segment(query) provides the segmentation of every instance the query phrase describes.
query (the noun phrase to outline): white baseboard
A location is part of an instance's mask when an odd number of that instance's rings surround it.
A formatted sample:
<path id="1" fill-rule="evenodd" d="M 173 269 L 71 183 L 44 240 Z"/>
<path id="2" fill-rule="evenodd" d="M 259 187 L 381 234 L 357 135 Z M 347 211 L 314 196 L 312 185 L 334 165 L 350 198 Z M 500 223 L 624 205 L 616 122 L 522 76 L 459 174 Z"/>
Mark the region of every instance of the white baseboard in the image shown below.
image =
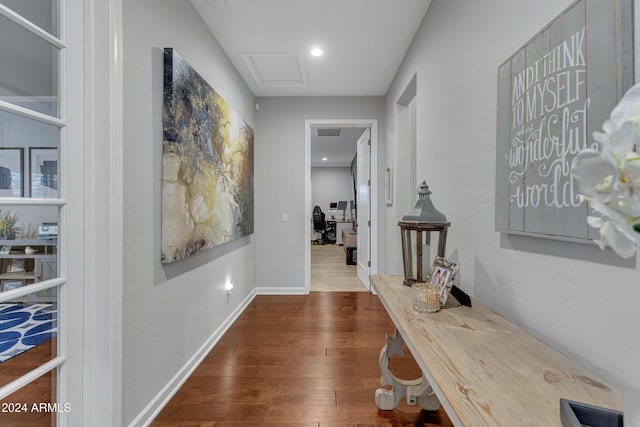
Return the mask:
<path id="1" fill-rule="evenodd" d="M 255 297 L 258 289 L 254 289 L 245 299 L 204 343 L 198 350 L 150 402 L 144 409 L 129 425 L 129 427 L 147 427 L 155 418 L 182 386 L 211 350 L 224 334 L 237 319 Z"/>
<path id="2" fill-rule="evenodd" d="M 257 295 L 305 295 L 309 293 L 305 290 L 304 286 L 300 287 L 271 287 L 264 286 L 260 287 L 256 287 L 255 291 Z"/>

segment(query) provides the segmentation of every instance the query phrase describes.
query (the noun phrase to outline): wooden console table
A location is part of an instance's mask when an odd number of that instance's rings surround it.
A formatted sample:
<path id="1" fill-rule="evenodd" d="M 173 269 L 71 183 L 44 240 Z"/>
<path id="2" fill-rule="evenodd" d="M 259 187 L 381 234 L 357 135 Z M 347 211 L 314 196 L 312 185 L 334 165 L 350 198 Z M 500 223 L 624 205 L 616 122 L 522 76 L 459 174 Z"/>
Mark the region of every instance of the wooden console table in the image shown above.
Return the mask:
<path id="1" fill-rule="evenodd" d="M 392 389 L 379 389 L 376 394 L 376 404 L 382 409 L 392 409 L 406 395 L 409 404 L 419 403 L 424 409 L 437 409 L 440 402 L 455 426 L 561 426 L 559 411 L 560 398 L 572 400 L 622 411 L 623 401 L 621 392 L 589 372 L 584 368 L 475 300 L 472 308 L 462 306 L 443 310 L 433 314 L 419 313 L 411 308 L 411 288 L 403 285 L 401 276 L 371 276 L 371 282 L 397 329 L 396 337 L 389 337 L 380 357 L 383 385 L 391 385 Z M 403 340 L 423 372 L 423 378 L 411 381 L 398 380 L 388 370 L 388 358 L 400 350 Z"/>

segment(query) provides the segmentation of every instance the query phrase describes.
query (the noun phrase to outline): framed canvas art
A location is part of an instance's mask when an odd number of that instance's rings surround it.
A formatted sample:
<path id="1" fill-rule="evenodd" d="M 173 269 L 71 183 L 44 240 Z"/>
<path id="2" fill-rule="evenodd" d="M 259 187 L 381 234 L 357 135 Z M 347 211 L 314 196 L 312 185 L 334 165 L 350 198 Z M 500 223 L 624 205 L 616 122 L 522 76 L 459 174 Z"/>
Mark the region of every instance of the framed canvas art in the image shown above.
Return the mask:
<path id="1" fill-rule="evenodd" d="M 197 253 L 248 235 L 253 233 L 253 130 L 227 102 L 172 48 L 165 48 L 164 53 L 162 215 L 162 263 L 171 263 Z"/>

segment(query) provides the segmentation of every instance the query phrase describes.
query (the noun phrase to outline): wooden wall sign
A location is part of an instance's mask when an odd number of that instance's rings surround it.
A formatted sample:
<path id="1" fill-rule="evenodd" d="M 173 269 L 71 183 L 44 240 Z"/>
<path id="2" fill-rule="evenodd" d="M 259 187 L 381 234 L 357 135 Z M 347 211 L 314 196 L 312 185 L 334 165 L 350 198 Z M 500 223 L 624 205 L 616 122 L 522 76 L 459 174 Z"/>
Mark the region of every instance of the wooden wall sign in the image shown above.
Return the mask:
<path id="1" fill-rule="evenodd" d="M 577 0 L 498 68 L 498 93 L 496 171 L 496 208 L 495 227 L 497 231 L 547 237 L 586 241 L 598 235 L 586 223 L 588 207 L 579 201 L 577 187 L 570 171 L 576 154 L 587 147 L 598 147 L 592 137 L 593 132 L 601 129 L 611 110 L 633 82 L 632 0 Z"/>

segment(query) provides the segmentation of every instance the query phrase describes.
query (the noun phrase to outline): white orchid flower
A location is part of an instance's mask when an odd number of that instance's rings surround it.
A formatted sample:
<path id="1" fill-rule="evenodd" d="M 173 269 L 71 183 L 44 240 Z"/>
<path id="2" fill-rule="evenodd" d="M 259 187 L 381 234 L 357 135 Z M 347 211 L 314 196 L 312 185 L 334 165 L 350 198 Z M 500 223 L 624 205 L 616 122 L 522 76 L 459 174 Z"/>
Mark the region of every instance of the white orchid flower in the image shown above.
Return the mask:
<path id="1" fill-rule="evenodd" d="M 594 240 L 602 250 L 607 246 L 609 246 L 613 249 L 615 253 L 624 258 L 629 258 L 634 255 L 638 243 L 635 237 L 627 232 L 626 230 L 619 227 L 619 224 L 613 221 L 603 221 L 602 218 L 589 217 L 589 223 L 596 228 L 599 228 L 600 235 L 600 239 Z"/>
<path id="2" fill-rule="evenodd" d="M 601 151 L 590 149 L 583 150 L 576 157 L 572 168 L 573 174 L 578 183 L 582 201 L 587 200 L 591 208 L 601 216 L 591 216 L 587 219 L 589 224 L 600 231 L 600 239 L 595 241 L 603 249 L 607 244 L 620 256 L 627 258 L 633 255 L 640 244 L 640 154 L 634 150 L 640 145 L 640 85 L 636 85 L 629 90 L 612 112 L 610 119 L 603 124 L 603 132 L 594 132 L 594 140 L 599 143 Z"/>
<path id="3" fill-rule="evenodd" d="M 636 84 L 627 91 L 619 103 L 611 112 L 610 119 L 613 123 L 619 126 L 626 122 L 633 122 L 635 129 L 635 137 L 632 141 L 633 144 L 640 144 L 640 84 Z"/>
<path id="4" fill-rule="evenodd" d="M 592 216 L 587 217 L 588 224 L 599 230 L 600 235 L 600 239 L 594 241 L 602 250 L 608 245 L 620 256 L 624 258 L 629 258 L 634 254 L 637 246 L 640 242 L 639 236 L 628 223 L 626 215 L 623 214 L 610 207 L 610 206 L 595 199 L 590 199 L 590 207 L 602 216 L 598 217 Z"/>
<path id="5" fill-rule="evenodd" d="M 574 178 L 576 178 L 578 182 L 580 193 L 588 198 L 597 198 L 603 202 L 607 202 L 611 199 L 613 192 L 613 182 L 617 181 L 617 169 L 614 164 L 604 159 L 602 152 L 592 149 L 587 149 L 582 151 L 576 156 L 572 170 Z"/>

